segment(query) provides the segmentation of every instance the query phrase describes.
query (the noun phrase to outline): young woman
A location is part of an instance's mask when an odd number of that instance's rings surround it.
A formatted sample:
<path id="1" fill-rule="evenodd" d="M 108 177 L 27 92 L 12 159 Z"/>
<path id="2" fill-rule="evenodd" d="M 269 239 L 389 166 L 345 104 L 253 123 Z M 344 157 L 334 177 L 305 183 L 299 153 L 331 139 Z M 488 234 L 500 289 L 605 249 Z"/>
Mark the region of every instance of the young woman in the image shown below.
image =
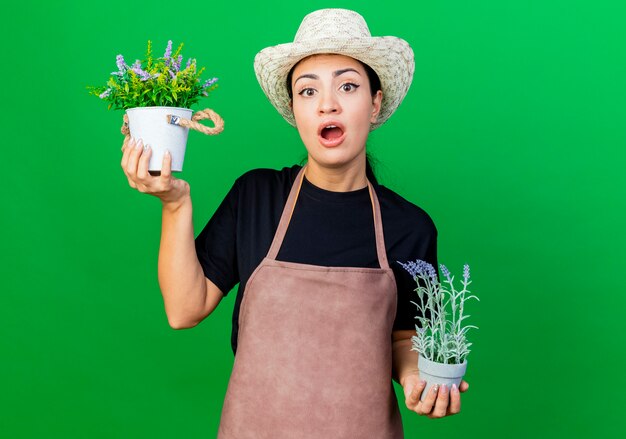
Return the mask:
<path id="1" fill-rule="evenodd" d="M 269 100 L 288 122 L 296 126 L 309 157 L 304 167 L 296 165 L 279 170 L 255 169 L 240 176 L 202 232 L 194 239 L 189 184 L 170 175 L 171 158 L 165 157 L 161 176 L 153 177 L 146 171 L 151 150 L 133 139 L 124 149 L 122 166 L 132 187 L 163 200 L 163 225 L 159 261 L 159 280 L 170 325 L 174 328 L 191 328 L 210 315 L 225 294 L 240 283 L 233 313 L 232 347 L 236 356 L 221 417 L 219 438 L 403 438 L 403 428 L 391 379 L 403 386 L 407 409 L 434 419 L 460 412 L 460 394 L 469 388 L 464 380 L 458 389 L 436 388 L 422 402 L 419 397 L 426 384 L 419 379 L 417 352 L 411 351 L 411 336 L 415 335 L 414 281 L 396 262 L 424 258 L 436 267 L 436 227 L 425 211 L 376 182 L 365 152 L 369 132 L 383 124 L 397 108 L 409 88 L 414 69 L 413 52 L 405 41 L 395 37 L 371 37 L 364 19 L 356 12 L 339 9 L 325 9 L 306 15 L 293 42 L 267 48 L 256 54 L 255 73 Z"/>

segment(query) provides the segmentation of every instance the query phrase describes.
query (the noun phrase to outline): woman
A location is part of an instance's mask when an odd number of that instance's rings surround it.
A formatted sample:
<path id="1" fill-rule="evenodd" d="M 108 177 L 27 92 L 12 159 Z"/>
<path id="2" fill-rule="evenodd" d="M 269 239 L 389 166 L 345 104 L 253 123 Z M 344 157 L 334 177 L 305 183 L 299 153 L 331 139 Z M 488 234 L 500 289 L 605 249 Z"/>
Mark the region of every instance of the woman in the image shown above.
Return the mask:
<path id="1" fill-rule="evenodd" d="M 288 122 L 297 127 L 308 154 L 307 164 L 279 170 L 255 169 L 240 176 L 209 222 L 194 241 L 189 184 L 170 175 L 171 158 L 165 156 L 162 175 L 153 178 L 146 170 L 151 150 L 132 140 L 124 151 L 122 165 L 132 187 L 160 198 L 163 204 L 163 225 L 159 261 L 159 280 L 170 325 L 174 328 L 194 327 L 214 310 L 223 296 L 240 283 L 233 315 L 232 346 L 236 355 L 221 418 L 219 438 L 260 437 L 403 438 L 402 424 L 391 378 L 403 386 L 406 408 L 434 419 L 460 412 L 460 393 L 468 389 L 464 380 L 459 389 L 436 388 L 422 402 L 419 397 L 426 384 L 418 379 L 417 352 L 411 351 L 411 337 L 414 333 L 413 281 L 395 261 L 422 258 L 436 265 L 436 227 L 424 211 L 383 186 L 377 184 L 366 157 L 366 142 L 369 132 L 383 124 L 397 108 L 409 88 L 414 69 L 413 52 L 405 41 L 394 37 L 371 37 L 364 19 L 356 12 L 339 9 L 325 9 L 306 15 L 293 42 L 264 49 L 255 58 L 255 73 L 269 100 Z"/>

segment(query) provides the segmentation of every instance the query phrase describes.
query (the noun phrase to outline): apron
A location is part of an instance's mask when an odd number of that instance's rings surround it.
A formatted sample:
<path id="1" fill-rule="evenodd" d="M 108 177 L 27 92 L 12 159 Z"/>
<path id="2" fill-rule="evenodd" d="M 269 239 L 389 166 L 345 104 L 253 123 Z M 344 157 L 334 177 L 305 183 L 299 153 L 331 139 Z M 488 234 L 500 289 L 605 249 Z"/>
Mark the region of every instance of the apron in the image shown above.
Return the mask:
<path id="1" fill-rule="evenodd" d="M 392 381 L 392 328 L 396 313 L 397 289 L 394 275 L 387 262 L 378 198 L 368 179 L 368 186 L 373 210 L 377 252 L 380 268 L 330 267 L 275 260 L 283 241 L 303 180 L 305 166 L 300 170 L 292 187 L 271 246 L 267 255 L 249 278 L 241 305 L 239 319 L 238 347 L 222 410 L 217 439 L 242 439 L 261 438 L 284 439 L 402 439 L 404 435 L 399 409 Z"/>

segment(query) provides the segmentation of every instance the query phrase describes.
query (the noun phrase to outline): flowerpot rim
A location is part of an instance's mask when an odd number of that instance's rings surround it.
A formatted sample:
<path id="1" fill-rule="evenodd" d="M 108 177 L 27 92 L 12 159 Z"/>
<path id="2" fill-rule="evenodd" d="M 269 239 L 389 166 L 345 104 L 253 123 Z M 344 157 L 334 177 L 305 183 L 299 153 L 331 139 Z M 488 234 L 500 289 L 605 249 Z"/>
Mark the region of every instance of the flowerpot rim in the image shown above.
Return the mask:
<path id="1" fill-rule="evenodd" d="M 452 364 L 446 363 L 442 363 L 437 361 L 431 360 L 420 353 L 419 356 L 419 360 L 423 359 L 431 363 L 436 364 L 448 366 L 462 366 L 467 364 L 467 359 L 466 359 L 461 363 L 450 363 Z"/>
<path id="2" fill-rule="evenodd" d="M 126 109 L 127 113 L 129 111 L 135 110 L 146 109 L 154 109 L 154 110 L 158 109 L 162 110 L 163 109 L 172 109 L 183 110 L 194 111 L 189 108 L 183 107 L 162 106 L 145 106 L 141 107 L 134 107 Z"/>

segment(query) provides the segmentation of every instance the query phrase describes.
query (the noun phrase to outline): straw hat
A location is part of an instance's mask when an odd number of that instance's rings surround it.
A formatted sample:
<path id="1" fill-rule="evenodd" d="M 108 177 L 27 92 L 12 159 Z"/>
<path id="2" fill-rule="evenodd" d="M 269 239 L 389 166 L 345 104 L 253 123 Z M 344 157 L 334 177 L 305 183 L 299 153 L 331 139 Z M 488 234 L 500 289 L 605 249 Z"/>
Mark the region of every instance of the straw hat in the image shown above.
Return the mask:
<path id="1" fill-rule="evenodd" d="M 264 92 L 272 104 L 291 125 L 295 126 L 295 119 L 289 104 L 290 102 L 286 81 L 288 73 L 297 62 L 310 55 L 327 53 L 347 55 L 370 66 L 380 78 L 383 98 L 377 123 L 371 124 L 370 130 L 376 129 L 388 119 L 401 103 L 410 86 L 415 68 L 413 51 L 407 42 L 395 36 L 372 37 L 364 18 L 354 11 L 342 9 L 321 9 L 313 12 L 305 16 L 292 42 L 264 48 L 255 56 L 254 67 L 256 76 Z"/>

